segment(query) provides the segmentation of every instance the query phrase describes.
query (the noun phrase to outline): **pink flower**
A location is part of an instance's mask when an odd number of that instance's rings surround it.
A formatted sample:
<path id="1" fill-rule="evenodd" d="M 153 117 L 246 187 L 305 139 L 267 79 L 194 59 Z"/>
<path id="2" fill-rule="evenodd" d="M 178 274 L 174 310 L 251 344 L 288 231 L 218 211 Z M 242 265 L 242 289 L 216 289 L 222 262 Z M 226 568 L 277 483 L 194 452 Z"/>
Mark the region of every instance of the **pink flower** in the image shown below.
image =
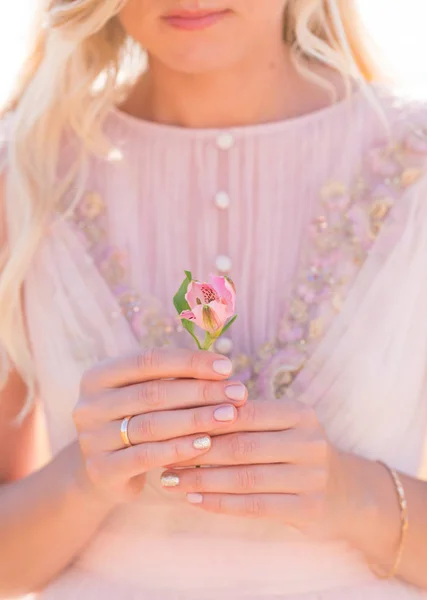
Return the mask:
<path id="1" fill-rule="evenodd" d="M 182 311 L 179 318 L 191 321 L 211 335 L 218 336 L 229 319 L 234 316 L 235 308 L 235 288 L 234 284 L 230 278 L 210 275 L 210 283 L 204 283 L 193 281 L 189 283 L 185 297 L 191 310 Z"/>

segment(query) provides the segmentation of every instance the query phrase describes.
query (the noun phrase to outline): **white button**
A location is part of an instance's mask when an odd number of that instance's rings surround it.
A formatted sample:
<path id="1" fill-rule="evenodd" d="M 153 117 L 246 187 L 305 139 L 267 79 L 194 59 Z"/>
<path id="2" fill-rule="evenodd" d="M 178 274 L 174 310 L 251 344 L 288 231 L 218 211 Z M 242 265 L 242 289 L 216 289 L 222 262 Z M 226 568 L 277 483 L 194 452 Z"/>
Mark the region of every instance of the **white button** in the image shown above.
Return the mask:
<path id="1" fill-rule="evenodd" d="M 228 150 L 232 148 L 234 144 L 234 136 L 229 132 L 224 132 L 220 134 L 219 134 L 216 141 L 218 148 L 222 150 Z"/>
<path id="2" fill-rule="evenodd" d="M 224 210 L 228 209 L 230 205 L 230 198 L 228 194 L 225 192 L 221 191 L 216 194 L 215 199 L 215 203 L 218 208 Z"/>
<path id="3" fill-rule="evenodd" d="M 230 257 L 223 255 L 221 255 L 216 258 L 215 265 L 216 263 L 216 268 L 221 272 L 226 273 L 230 272 L 232 267 L 232 262 Z"/>
<path id="4" fill-rule="evenodd" d="M 233 348 L 233 343 L 231 339 L 227 337 L 221 337 L 216 341 L 215 346 L 216 351 L 222 354 L 230 354 Z"/>

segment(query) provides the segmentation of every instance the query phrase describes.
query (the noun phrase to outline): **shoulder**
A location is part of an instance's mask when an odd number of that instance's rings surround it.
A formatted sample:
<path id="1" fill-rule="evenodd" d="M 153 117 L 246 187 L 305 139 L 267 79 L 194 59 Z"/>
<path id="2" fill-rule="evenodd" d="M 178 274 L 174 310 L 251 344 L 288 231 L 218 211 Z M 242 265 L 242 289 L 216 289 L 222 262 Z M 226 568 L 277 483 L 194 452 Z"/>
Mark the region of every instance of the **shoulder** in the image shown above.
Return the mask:
<path id="1" fill-rule="evenodd" d="M 427 155 L 427 92 L 423 94 L 415 91 L 386 85 L 374 84 L 356 92 L 360 95 L 359 114 L 360 118 L 358 122 L 367 143 L 378 143 L 382 141 L 392 143 L 404 143 L 408 151 L 424 151 Z"/>
<path id="2" fill-rule="evenodd" d="M 403 191 L 427 174 L 427 97 L 383 85 L 372 85 L 357 92 L 358 96 L 348 122 L 350 134 L 348 141 L 354 140 L 349 151 L 342 154 L 353 161 L 353 175 L 362 176 L 369 188 L 381 184 L 392 185 Z"/>
<path id="3" fill-rule="evenodd" d="M 427 90 L 422 91 L 417 89 L 388 85 L 374 84 L 369 87 L 371 92 L 385 112 L 390 120 L 396 125 L 403 125 L 409 122 L 414 118 L 421 118 L 425 120 L 427 117 Z"/>
<path id="4" fill-rule="evenodd" d="M 390 238 L 403 232 L 410 213 L 414 215 L 421 206 L 423 215 L 422 222 L 426 224 L 427 203 L 425 199 L 427 195 L 427 102 L 419 98 L 381 86 L 370 86 L 365 90 L 359 91 L 351 104 L 351 111 L 345 111 L 345 121 L 339 119 L 340 131 L 334 129 L 334 137 L 340 141 L 333 156 L 333 164 L 329 169 L 333 177 L 322 187 L 321 194 L 323 211 L 326 222 L 335 219 L 338 211 L 341 224 L 345 222 L 346 232 L 364 251 L 371 248 L 386 221 L 389 225 Z"/>

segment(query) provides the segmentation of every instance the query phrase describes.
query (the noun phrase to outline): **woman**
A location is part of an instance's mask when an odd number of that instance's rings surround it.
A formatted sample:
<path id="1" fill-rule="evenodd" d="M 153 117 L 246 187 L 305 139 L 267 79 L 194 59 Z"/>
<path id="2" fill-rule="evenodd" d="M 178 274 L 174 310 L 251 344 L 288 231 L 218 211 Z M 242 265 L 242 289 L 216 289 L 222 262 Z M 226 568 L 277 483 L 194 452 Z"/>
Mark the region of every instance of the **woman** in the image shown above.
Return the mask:
<path id="1" fill-rule="evenodd" d="M 351 0 L 127 0 L 40 0 L 40 28 L 16 97 L 4 118 L 3 227 L 4 262 L 0 288 L 1 337 L 9 368 L 2 393 L 0 520 L 0 596 L 9 597 L 39 591 L 42 599 L 92 598 L 203 599 L 413 599 L 427 597 L 427 485 L 418 478 L 426 429 L 427 299 L 427 117 L 425 109 L 368 84 L 375 74 L 355 5 Z M 176 324 L 171 300 L 186 268 L 201 280 L 212 272 L 234 278 L 240 318 L 212 353 L 193 350 Z M 42 429 L 36 407 L 41 406 L 50 444 L 51 460 L 37 471 L 36 444 Z M 144 68 L 142 48 L 148 53 L 148 68 Z"/>

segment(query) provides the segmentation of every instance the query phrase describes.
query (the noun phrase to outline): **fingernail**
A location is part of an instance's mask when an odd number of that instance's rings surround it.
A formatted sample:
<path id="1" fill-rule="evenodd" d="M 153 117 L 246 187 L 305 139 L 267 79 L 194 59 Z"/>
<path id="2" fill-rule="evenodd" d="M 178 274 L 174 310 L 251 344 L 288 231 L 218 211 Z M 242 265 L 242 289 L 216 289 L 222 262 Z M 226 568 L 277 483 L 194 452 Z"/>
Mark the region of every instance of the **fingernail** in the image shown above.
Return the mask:
<path id="1" fill-rule="evenodd" d="M 214 411 L 214 417 L 216 421 L 222 422 L 226 422 L 233 421 L 235 417 L 236 411 L 236 409 L 232 406 L 221 406 Z"/>
<path id="2" fill-rule="evenodd" d="M 193 447 L 198 450 L 210 449 L 211 445 L 211 438 L 208 436 L 204 436 L 202 437 L 196 438 L 193 442 Z"/>
<path id="3" fill-rule="evenodd" d="M 232 364 L 230 360 L 226 359 L 218 359 L 220 360 L 216 360 L 213 364 L 213 370 L 217 373 L 221 375 L 230 375 L 232 372 Z"/>
<path id="4" fill-rule="evenodd" d="M 239 401 L 244 400 L 246 397 L 246 389 L 244 385 L 242 384 L 238 384 L 230 386 L 229 386 L 225 388 L 225 393 L 226 397 L 232 400 Z"/>
<path id="5" fill-rule="evenodd" d="M 187 495 L 187 499 L 189 503 L 194 504 L 201 504 L 203 501 L 203 495 L 199 493 L 188 493 Z"/>
<path id="6" fill-rule="evenodd" d="M 180 481 L 180 479 L 178 475 L 173 473 L 164 473 L 161 477 L 161 485 L 164 487 L 175 487 L 179 485 Z"/>

